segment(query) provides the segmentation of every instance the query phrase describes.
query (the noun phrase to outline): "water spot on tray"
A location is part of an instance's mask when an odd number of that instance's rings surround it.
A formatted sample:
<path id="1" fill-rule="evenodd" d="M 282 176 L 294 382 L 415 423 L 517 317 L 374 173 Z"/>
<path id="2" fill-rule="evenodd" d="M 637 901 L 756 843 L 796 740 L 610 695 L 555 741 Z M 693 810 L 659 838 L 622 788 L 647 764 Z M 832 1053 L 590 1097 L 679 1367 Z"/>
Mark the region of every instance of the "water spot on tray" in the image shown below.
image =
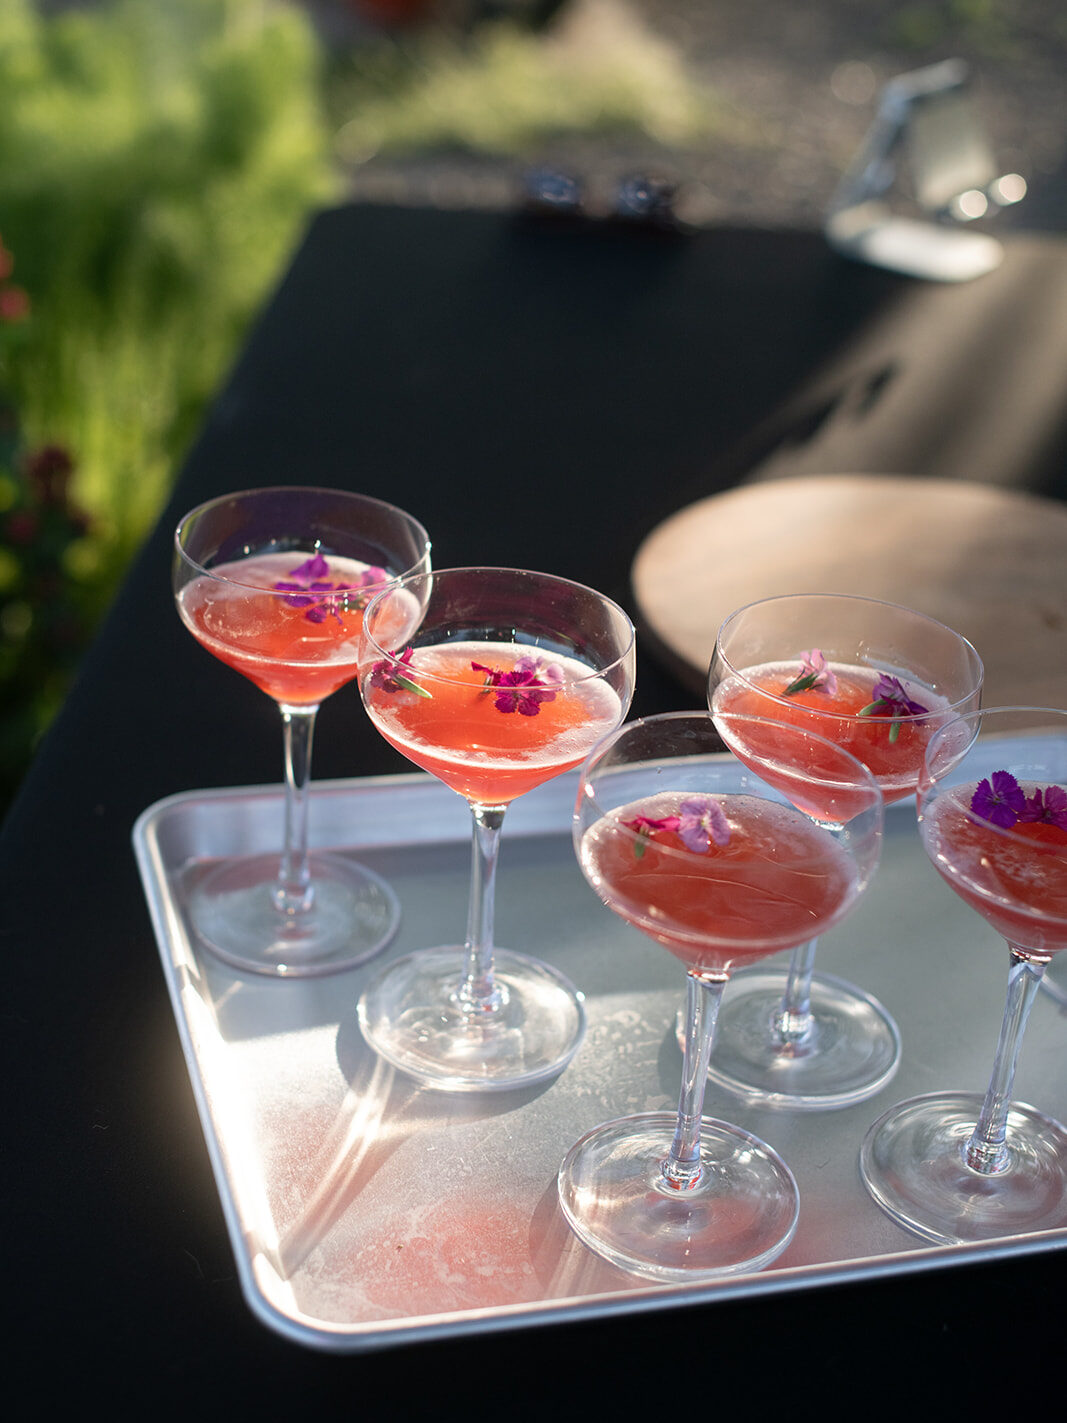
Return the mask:
<path id="1" fill-rule="evenodd" d="M 372 1312 L 410 1316 L 506 1306 L 539 1298 L 540 1288 L 531 1259 L 531 1227 L 529 1214 L 505 1202 L 447 1199 L 395 1211 L 386 1218 L 367 1225 L 329 1264 L 330 1273 L 342 1272 L 352 1281 L 359 1281 L 367 1309 Z M 315 1271 L 315 1262 L 308 1260 L 309 1270 Z"/>

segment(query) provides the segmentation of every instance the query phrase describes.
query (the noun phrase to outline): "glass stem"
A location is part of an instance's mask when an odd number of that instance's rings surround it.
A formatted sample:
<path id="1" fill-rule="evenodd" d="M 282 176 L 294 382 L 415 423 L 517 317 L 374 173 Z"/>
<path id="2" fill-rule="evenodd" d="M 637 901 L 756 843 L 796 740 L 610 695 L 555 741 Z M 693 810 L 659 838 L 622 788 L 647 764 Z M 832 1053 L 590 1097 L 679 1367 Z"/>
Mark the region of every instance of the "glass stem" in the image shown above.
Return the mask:
<path id="1" fill-rule="evenodd" d="M 791 955 L 785 991 L 773 1019 L 773 1032 L 778 1043 L 784 1047 L 798 1046 L 809 1038 L 815 1022 L 809 1005 L 818 938 L 795 947 Z"/>
<path id="2" fill-rule="evenodd" d="M 676 1128 L 669 1154 L 661 1167 L 663 1182 L 673 1190 L 687 1190 L 697 1185 L 703 1173 L 700 1158 L 700 1126 L 707 1075 L 715 1028 L 726 980 L 703 977 L 692 971 L 687 975 L 685 1050 Z"/>
<path id="3" fill-rule="evenodd" d="M 1024 1029 L 1045 968 L 1044 963 L 1032 961 L 1010 944 L 1010 962 L 1006 1003 L 991 1077 L 976 1126 L 962 1149 L 966 1165 L 980 1174 L 993 1174 L 1006 1168 L 1010 1160 L 1010 1149 L 1006 1143 L 1007 1121 L 1013 1085 Z"/>
<path id="4" fill-rule="evenodd" d="M 310 911 L 313 898 L 308 855 L 308 809 L 312 744 L 317 707 L 282 705 L 285 776 L 284 843 L 274 901 L 280 911 L 290 917 Z"/>
<path id="5" fill-rule="evenodd" d="M 494 937 L 495 883 L 500 833 L 507 807 L 471 805 L 473 823 L 471 879 L 466 946 L 466 974 L 457 996 L 459 1004 L 471 1015 L 496 1013 L 506 1000 L 506 995 L 495 982 L 493 969 Z"/>

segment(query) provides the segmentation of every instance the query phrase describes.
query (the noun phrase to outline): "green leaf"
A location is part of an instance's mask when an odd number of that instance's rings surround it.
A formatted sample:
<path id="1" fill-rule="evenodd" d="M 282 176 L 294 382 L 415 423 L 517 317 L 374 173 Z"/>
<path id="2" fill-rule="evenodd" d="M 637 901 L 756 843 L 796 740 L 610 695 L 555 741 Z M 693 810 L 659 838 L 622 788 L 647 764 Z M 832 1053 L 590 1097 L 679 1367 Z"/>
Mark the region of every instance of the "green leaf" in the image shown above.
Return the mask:
<path id="1" fill-rule="evenodd" d="M 395 675 L 393 679 L 398 686 L 419 696 L 426 699 L 432 699 L 432 694 L 411 680 L 401 675 Z"/>

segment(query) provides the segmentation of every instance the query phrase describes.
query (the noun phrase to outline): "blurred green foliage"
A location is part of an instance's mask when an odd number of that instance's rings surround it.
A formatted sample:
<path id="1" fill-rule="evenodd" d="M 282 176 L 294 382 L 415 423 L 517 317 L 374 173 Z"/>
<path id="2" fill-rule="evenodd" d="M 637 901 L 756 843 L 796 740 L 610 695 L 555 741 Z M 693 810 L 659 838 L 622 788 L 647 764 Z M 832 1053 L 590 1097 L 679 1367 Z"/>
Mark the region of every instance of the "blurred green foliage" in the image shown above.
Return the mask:
<path id="1" fill-rule="evenodd" d="M 630 22 L 613 31 L 542 37 L 517 24 L 490 22 L 463 34 L 436 23 L 398 37 L 371 29 L 352 47 L 323 45 L 306 10 L 292 0 L 93 0 L 93 4 L 0 0 L 0 249 L 6 268 L 0 274 L 0 396 L 0 814 L 14 789 L 37 739 L 63 700 L 80 657 L 130 558 L 157 514 L 205 410 L 259 306 L 279 277 L 313 207 L 342 197 L 336 161 L 454 145 L 514 154 L 551 132 L 637 127 L 667 143 L 706 133 L 719 120 L 671 51 Z"/>
<path id="2" fill-rule="evenodd" d="M 588 25 L 578 20 L 543 35 L 506 20 L 486 21 L 461 34 L 440 26 L 355 47 L 336 58 L 326 96 L 338 131 L 338 152 L 348 162 L 361 162 L 374 155 L 399 156 L 448 148 L 495 155 L 524 156 L 553 135 L 638 132 L 667 146 L 698 143 L 727 130 L 747 131 L 749 126 L 723 106 L 705 85 L 693 78 L 676 49 L 624 11 L 596 13 Z"/>
<path id="3" fill-rule="evenodd" d="M 318 52 L 313 34 L 297 8 L 254 0 L 170 0 L 163 5 L 117 0 L 42 18 L 28 0 L 0 0 L 0 229 L 34 301 L 34 333 L 6 375 L 28 440 L 60 440 L 77 452 L 76 489 L 104 537 L 124 553 L 137 542 L 250 315 L 284 262 L 311 205 L 327 193 L 328 136 L 318 108 Z"/>
<path id="4" fill-rule="evenodd" d="M 1014 48 L 1015 7 L 1004 0 L 907 0 L 886 10 L 883 20 L 887 41 L 903 48 L 916 50 L 933 49 L 943 44 L 964 42 L 978 54 L 993 56 L 1009 56 Z"/>
<path id="5" fill-rule="evenodd" d="M 300 8 L 267 0 L 101 0 L 91 6 L 40 12 L 31 0 L 0 0 L 0 237 L 31 308 L 25 319 L 6 322 L 0 357 L 0 528 L 0 809 L 30 747 L 61 698 L 67 663 L 46 631 L 48 613 L 25 579 L 62 578 L 77 616 L 63 619 L 66 637 L 81 645 L 166 495 L 183 454 L 254 313 L 278 277 L 313 207 L 338 196 L 321 100 L 319 45 Z M 59 445 L 71 463 L 70 491 L 45 506 L 32 477 L 34 451 Z M 39 538 L 18 540 L 30 514 L 39 519 Z M 75 522 L 58 532 L 60 508 Z"/>

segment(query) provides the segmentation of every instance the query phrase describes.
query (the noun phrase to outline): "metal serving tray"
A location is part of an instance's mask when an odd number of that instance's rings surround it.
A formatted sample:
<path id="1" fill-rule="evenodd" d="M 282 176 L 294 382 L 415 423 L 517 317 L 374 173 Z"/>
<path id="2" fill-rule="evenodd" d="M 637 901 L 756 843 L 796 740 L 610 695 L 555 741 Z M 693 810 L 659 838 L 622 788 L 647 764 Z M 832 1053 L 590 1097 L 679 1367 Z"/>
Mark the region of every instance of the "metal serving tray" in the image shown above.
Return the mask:
<path id="1" fill-rule="evenodd" d="M 383 1063 L 361 1040 L 355 1008 L 363 986 L 389 956 L 463 937 L 469 867 L 469 816 L 461 799 L 423 774 L 317 784 L 312 794 L 311 843 L 353 853 L 388 879 L 402 903 L 402 927 L 385 955 L 359 969 L 327 977 L 279 981 L 234 971 L 196 946 L 183 913 L 183 886 L 213 858 L 273 850 L 280 842 L 282 798 L 276 786 L 180 794 L 148 808 L 134 828 L 134 846 L 245 1295 L 261 1321 L 294 1341 L 332 1351 L 368 1350 L 415 1340 L 758 1294 L 948 1265 L 967 1260 L 1064 1248 L 1067 1229 L 1005 1238 L 977 1246 L 929 1247 L 891 1222 L 869 1198 L 858 1176 L 857 1155 L 866 1127 L 898 1099 L 946 1086 L 985 1090 L 1003 1007 L 1008 956 L 994 933 L 944 886 L 922 853 L 910 801 L 889 811 L 881 868 L 854 913 L 820 943 L 817 970 L 853 981 L 881 999 L 901 1024 L 904 1058 L 893 1082 L 859 1106 L 822 1113 L 752 1110 L 710 1084 L 704 1110 L 753 1130 L 778 1150 L 796 1174 L 801 1194 L 800 1226 L 789 1248 L 770 1269 L 711 1284 L 672 1287 L 644 1282 L 599 1260 L 571 1235 L 556 1204 L 555 1171 L 572 1142 L 603 1119 L 676 1105 L 681 1062 L 673 1025 L 685 991 L 682 965 L 605 909 L 578 871 L 569 835 L 576 780 L 571 772 L 516 801 L 505 825 L 497 892 L 497 941 L 556 963 L 585 992 L 589 1031 L 572 1065 L 549 1085 L 510 1093 L 449 1095 L 428 1091 Z M 1038 994 L 1024 1043 L 1014 1096 L 1067 1120 L 1067 1011 L 1048 995 Z"/>

